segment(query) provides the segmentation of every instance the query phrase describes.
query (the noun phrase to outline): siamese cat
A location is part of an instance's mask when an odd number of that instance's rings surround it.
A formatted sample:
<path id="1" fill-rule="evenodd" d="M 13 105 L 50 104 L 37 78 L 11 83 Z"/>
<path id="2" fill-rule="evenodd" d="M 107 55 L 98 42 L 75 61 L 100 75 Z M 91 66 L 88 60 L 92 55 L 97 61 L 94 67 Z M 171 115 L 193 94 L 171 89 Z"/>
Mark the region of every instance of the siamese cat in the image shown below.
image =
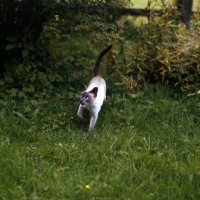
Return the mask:
<path id="1" fill-rule="evenodd" d="M 84 119 L 83 118 L 82 114 L 84 109 L 85 109 L 89 110 L 91 118 L 90 117 L 89 131 L 91 131 L 94 127 L 96 123 L 98 116 L 98 114 L 101 109 L 101 107 L 103 103 L 106 98 L 106 83 L 104 79 L 100 76 L 100 64 L 103 57 L 112 47 L 112 45 L 111 45 L 102 51 L 96 61 L 94 69 L 94 76 L 90 81 L 87 88 L 85 85 L 85 90 L 81 92 L 80 99 L 80 104 L 78 109 L 77 116 L 82 119 Z"/>

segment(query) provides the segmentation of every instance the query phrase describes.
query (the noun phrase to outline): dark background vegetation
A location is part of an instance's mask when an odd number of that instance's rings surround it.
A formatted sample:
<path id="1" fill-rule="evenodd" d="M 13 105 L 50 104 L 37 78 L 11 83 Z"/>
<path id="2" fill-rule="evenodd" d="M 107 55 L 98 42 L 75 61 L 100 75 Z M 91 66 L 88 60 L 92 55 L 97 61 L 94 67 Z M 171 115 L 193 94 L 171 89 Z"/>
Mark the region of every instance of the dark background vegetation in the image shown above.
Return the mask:
<path id="1" fill-rule="evenodd" d="M 115 92 L 119 92 L 123 89 L 129 93 L 135 92 L 139 90 L 149 83 L 154 83 L 161 82 L 166 85 L 169 85 L 188 93 L 199 92 L 199 30 L 198 13 L 194 14 L 191 10 L 193 1 L 176 1 L 177 7 L 165 3 L 165 1 L 148 1 L 146 8 L 132 8 L 131 1 L 114 0 L 106 1 L 94 1 L 90 0 L 78 1 L 32 0 L 23 0 L 19 1 L 13 0 L 1 0 L 0 37 L 0 82 L 1 88 L 0 92 L 1 98 L 17 97 L 24 98 L 60 93 L 64 87 L 68 95 L 79 91 L 83 82 L 87 82 L 99 51 L 111 43 L 114 44 L 113 52 L 107 56 L 107 67 L 102 70 L 104 77 L 109 77 L 108 84 L 110 91 Z M 133 23 L 136 18 L 122 17 L 130 15 L 146 16 L 139 27 Z M 192 22 L 189 22 L 192 14 Z"/>

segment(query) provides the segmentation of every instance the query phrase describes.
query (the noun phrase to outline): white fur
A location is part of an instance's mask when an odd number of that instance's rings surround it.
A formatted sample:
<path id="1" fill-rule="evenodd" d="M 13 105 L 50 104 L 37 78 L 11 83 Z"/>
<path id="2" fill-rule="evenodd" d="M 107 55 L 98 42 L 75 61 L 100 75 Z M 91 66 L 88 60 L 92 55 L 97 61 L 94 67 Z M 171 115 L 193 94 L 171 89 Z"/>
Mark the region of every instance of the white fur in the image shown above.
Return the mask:
<path id="1" fill-rule="evenodd" d="M 98 90 L 97 95 L 92 102 L 92 103 L 85 105 L 81 105 L 80 103 L 79 108 L 77 114 L 79 118 L 83 119 L 82 115 L 83 111 L 84 108 L 90 111 L 91 118 L 90 120 L 89 131 L 91 131 L 94 127 L 98 118 L 98 114 L 101 109 L 101 107 L 103 103 L 106 98 L 106 85 L 105 81 L 102 77 L 98 76 L 94 76 L 90 81 L 88 86 L 86 90 L 87 92 L 91 91 L 94 87 L 98 87 Z"/>

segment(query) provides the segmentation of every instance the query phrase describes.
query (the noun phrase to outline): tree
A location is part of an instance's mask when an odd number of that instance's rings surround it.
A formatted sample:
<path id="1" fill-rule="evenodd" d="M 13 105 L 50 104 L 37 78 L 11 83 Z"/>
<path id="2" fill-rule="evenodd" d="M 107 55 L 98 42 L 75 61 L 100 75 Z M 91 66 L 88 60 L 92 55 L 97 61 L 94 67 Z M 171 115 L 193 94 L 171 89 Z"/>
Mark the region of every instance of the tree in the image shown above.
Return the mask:
<path id="1" fill-rule="evenodd" d="M 42 5 L 42 1 L 37 0 L 29 1 L 1 0 L 0 29 L 1 29 L 0 38 L 0 73 L 1 77 L 5 71 L 5 62 L 9 61 L 13 59 L 20 59 L 22 56 L 23 44 L 28 43 L 35 44 L 39 37 L 43 27 L 42 28 L 43 23 L 47 20 L 47 16 L 44 12 L 44 6 Z M 42 15 L 39 13 L 43 13 Z"/>
<path id="2" fill-rule="evenodd" d="M 116 21 L 120 17 L 119 9 L 130 4 L 130 0 L 101 0 L 97 1 L 91 0 L 29 0 L 0 0 L 0 45 L 0 77 L 4 78 L 6 74 L 12 77 L 12 82 L 23 88 L 23 83 L 34 85 L 35 82 L 39 88 L 39 85 L 44 85 L 52 81 L 45 76 L 48 66 L 43 64 L 46 63 L 48 55 L 48 42 L 56 35 L 65 33 L 76 34 L 83 34 L 93 43 L 97 45 L 104 45 L 115 39 L 120 39 L 118 32 L 119 30 Z"/>
<path id="3" fill-rule="evenodd" d="M 189 24 L 190 22 L 192 12 L 192 8 L 193 0 L 177 0 L 177 7 L 179 11 L 180 9 L 181 13 L 181 19 L 185 24 Z"/>

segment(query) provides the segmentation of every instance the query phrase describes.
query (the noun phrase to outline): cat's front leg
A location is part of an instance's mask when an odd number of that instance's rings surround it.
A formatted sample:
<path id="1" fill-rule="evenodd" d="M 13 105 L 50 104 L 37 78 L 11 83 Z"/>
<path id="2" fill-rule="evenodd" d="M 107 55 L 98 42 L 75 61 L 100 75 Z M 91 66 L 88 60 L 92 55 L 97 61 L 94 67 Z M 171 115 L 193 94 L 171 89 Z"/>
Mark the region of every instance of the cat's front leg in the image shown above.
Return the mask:
<path id="1" fill-rule="evenodd" d="M 80 104 L 77 112 L 77 116 L 81 119 L 83 119 L 83 116 L 82 115 L 84 107 L 81 105 Z"/>

